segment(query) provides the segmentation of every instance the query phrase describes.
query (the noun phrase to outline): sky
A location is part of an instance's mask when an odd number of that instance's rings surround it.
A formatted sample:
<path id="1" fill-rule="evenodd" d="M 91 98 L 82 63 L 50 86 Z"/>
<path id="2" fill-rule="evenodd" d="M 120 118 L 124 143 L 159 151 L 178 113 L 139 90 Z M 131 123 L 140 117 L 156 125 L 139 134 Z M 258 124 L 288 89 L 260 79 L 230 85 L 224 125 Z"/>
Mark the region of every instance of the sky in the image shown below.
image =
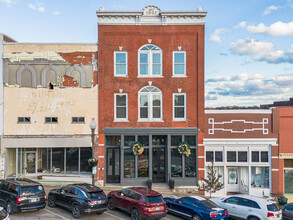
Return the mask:
<path id="1" fill-rule="evenodd" d="M 0 33 L 6 34 L 19 42 L 53 42 L 92 43 L 97 42 L 97 21 L 96 12 L 101 6 L 107 10 L 138 11 L 148 5 L 155 5 L 163 11 L 197 10 L 201 6 L 207 12 L 205 28 L 205 107 L 235 106 L 258 106 L 262 104 L 271 104 L 275 101 L 284 101 L 293 96 L 293 0 L 184 0 L 180 1 L 170 0 L 60 0 L 0 0 Z"/>

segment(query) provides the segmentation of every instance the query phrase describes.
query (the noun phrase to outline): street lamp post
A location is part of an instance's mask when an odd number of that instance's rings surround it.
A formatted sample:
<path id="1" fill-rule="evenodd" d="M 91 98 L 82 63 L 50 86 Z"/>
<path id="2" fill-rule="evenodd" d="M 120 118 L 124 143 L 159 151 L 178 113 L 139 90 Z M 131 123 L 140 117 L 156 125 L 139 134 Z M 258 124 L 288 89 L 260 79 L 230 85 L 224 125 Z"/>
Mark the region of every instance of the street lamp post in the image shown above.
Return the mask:
<path id="1" fill-rule="evenodd" d="M 94 118 L 92 118 L 92 119 L 89 126 L 90 126 L 91 132 L 92 150 L 92 158 L 95 158 L 95 135 L 96 123 Z M 95 185 L 95 179 L 94 181 L 95 175 L 96 172 L 93 172 L 97 169 L 94 167 L 92 167 L 92 185 Z M 98 163 L 97 164 L 98 166 Z"/>

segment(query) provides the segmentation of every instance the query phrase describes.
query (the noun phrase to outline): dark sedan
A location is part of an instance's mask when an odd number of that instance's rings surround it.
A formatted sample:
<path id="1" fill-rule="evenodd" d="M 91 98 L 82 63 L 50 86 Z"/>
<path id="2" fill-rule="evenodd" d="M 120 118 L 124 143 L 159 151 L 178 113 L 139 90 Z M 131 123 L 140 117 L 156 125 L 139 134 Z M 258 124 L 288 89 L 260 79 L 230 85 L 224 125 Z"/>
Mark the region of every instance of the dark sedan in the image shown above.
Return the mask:
<path id="1" fill-rule="evenodd" d="M 186 219 L 199 220 L 227 220 L 229 219 L 228 212 L 227 210 L 221 208 L 217 205 L 211 201 L 205 198 L 198 196 L 190 196 L 184 197 L 170 196 L 172 197 L 168 197 L 164 198 L 167 204 L 167 208 L 168 212 L 179 216 Z"/>
<path id="2" fill-rule="evenodd" d="M 60 189 L 55 189 L 51 190 L 48 196 L 48 204 L 50 207 L 54 207 L 57 205 L 62 207 L 71 211 L 74 218 L 79 218 L 81 214 L 88 214 L 92 213 L 101 214 L 107 210 L 107 204 L 108 200 L 103 190 L 98 187 L 88 184 L 85 183 L 81 184 L 70 184 Z"/>
<path id="3" fill-rule="evenodd" d="M 282 212 L 283 220 L 293 220 L 293 203 L 289 203 L 289 204 L 283 206 L 282 208 Z"/>

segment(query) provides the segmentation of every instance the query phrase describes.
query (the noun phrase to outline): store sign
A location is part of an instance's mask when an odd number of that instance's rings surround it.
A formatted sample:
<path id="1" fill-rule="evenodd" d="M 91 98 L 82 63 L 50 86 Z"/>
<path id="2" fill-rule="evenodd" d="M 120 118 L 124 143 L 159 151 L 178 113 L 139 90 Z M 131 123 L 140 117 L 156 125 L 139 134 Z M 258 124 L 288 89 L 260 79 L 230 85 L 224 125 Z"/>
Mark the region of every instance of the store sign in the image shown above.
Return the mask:
<path id="1" fill-rule="evenodd" d="M 280 153 L 279 156 L 280 159 L 293 159 L 293 153 Z"/>

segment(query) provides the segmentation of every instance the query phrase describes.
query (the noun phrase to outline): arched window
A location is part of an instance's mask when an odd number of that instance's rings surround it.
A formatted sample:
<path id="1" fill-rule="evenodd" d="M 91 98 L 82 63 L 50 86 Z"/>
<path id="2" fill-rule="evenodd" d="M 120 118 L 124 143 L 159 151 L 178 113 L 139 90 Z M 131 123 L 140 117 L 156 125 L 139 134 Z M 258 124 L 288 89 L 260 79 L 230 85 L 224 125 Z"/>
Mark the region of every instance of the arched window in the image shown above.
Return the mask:
<path id="1" fill-rule="evenodd" d="M 139 76 L 151 77 L 154 76 L 162 76 L 162 50 L 158 46 L 151 44 L 147 44 L 149 45 L 145 45 L 139 49 Z"/>
<path id="2" fill-rule="evenodd" d="M 162 94 L 161 90 L 156 87 L 152 86 L 148 86 L 143 88 L 139 91 L 139 121 L 158 121 L 162 120 Z"/>

